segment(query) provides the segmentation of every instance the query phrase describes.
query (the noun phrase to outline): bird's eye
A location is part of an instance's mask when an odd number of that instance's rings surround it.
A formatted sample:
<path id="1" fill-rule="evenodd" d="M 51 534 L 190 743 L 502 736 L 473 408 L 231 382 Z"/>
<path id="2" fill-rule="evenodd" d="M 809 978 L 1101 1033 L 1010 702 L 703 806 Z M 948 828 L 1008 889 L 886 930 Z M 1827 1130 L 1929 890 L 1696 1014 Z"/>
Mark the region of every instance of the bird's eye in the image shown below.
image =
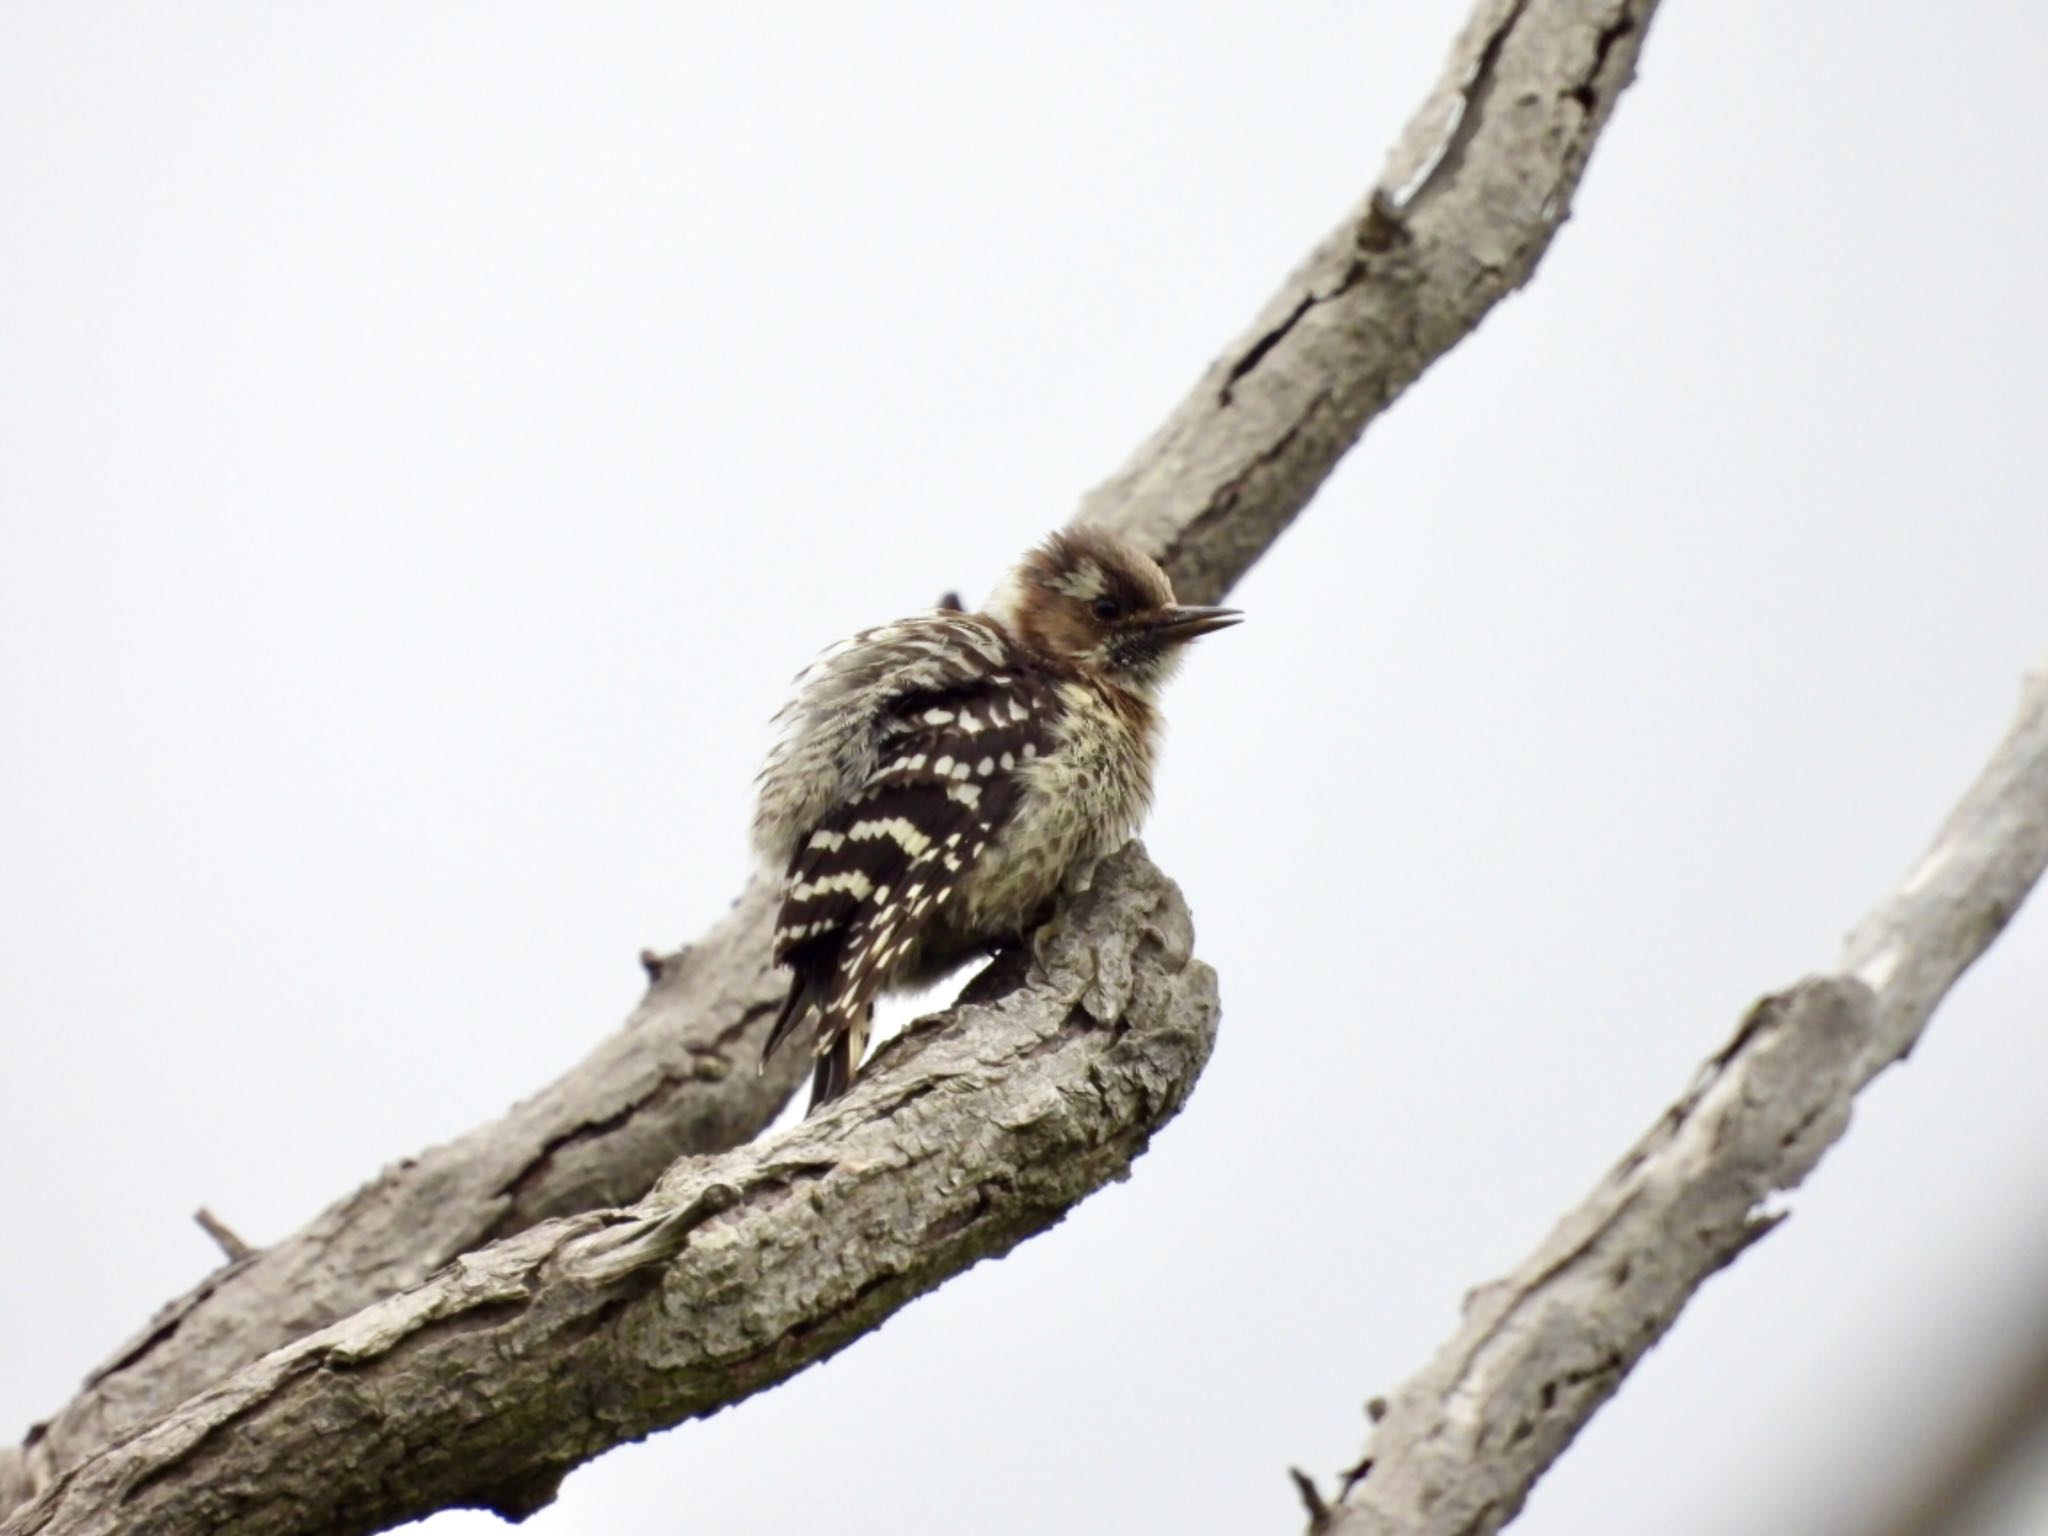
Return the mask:
<path id="1" fill-rule="evenodd" d="M 1123 605 L 1117 598 L 1110 596 L 1104 596 L 1096 598 L 1091 606 L 1093 614 L 1101 621 L 1110 622 L 1120 618 L 1124 612 Z"/>

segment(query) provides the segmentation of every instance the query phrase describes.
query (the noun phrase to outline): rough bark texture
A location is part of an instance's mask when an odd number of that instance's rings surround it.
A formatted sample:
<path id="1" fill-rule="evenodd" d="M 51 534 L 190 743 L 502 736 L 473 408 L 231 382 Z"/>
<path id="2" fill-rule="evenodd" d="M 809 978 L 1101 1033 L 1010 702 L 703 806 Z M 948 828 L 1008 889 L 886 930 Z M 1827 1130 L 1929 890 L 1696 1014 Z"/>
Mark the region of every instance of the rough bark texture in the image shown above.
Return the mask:
<path id="1" fill-rule="evenodd" d="M 1240 338 L 1219 357 L 1181 406 L 1117 474 L 1087 498 L 1079 517 L 1115 528 L 1157 553 L 1186 600 L 1214 602 L 1270 547 L 1372 420 L 1430 365 L 1470 332 L 1494 305 L 1530 278 L 1565 219 L 1596 139 L 1633 74 L 1655 0 L 1482 0 L 1455 46 L 1436 89 L 1411 120 L 1377 185 L 1314 249 Z"/>
<path id="2" fill-rule="evenodd" d="M 1428 1365 L 1394 1394 L 1338 1504 L 1311 1513 L 1316 1536 L 1488 1536 L 1518 1513 L 1532 1487 L 1705 1281 L 1782 1219 L 1770 1202 L 1799 1184 L 1848 1125 L 1854 1094 L 1912 1048 L 1947 989 L 2001 932 L 2048 865 L 2048 666 L 2031 678 L 2018 718 L 1984 773 L 1952 813 L 1924 858 L 1851 934 L 1835 973 L 1809 978 L 1757 1004 L 1687 1093 L 1514 1273 L 1471 1294 L 1462 1325 Z"/>
<path id="3" fill-rule="evenodd" d="M 1629 80 L 1654 4 L 1644 0 L 1483 0 L 1377 185 L 1318 247 L 1124 469 L 1086 499 L 1078 519 L 1115 527 L 1161 555 L 1186 600 L 1220 597 L 1285 529 L 1371 419 L 1530 275 L 1564 220 L 1596 137 Z M 260 1355 L 407 1287 L 479 1242 L 512 1234 L 536 1220 L 633 1200 L 674 1156 L 737 1146 L 774 1117 L 803 1063 L 789 1054 L 763 1082 L 750 1070 L 779 984 L 768 966 L 769 891 L 757 879 L 718 927 L 669 963 L 628 1025 L 548 1089 L 501 1120 L 394 1166 L 284 1242 L 224 1267 L 167 1308 L 18 1451 L 0 1451 L 0 1512 L 115 1438 L 133 1431 Z"/>
<path id="4" fill-rule="evenodd" d="M 1179 893 L 1132 844 L 1039 941 L 969 989 L 975 1000 L 915 1025 L 888 1049 L 893 1069 L 869 1073 L 825 1114 L 734 1153 L 679 1161 L 637 1205 L 553 1219 L 465 1255 L 416 1286 L 268 1356 L 71 1471 L 3 1526 L 8 1536 L 150 1531 L 155 1536 L 280 1536 L 373 1531 L 453 1505 L 479 1505 L 517 1516 L 547 1503 L 565 1472 L 616 1444 L 736 1402 L 836 1352 L 922 1292 L 1053 1224 L 1084 1195 L 1119 1177 L 1183 1101 L 1212 1047 L 1217 1011 L 1213 972 L 1191 958 L 1191 927 Z"/>
<path id="5" fill-rule="evenodd" d="M 495 1122 L 392 1166 L 288 1239 L 224 1266 L 163 1310 L 18 1452 L 0 1456 L 0 1514 L 99 1447 L 135 1429 L 256 1358 L 420 1281 L 464 1252 L 550 1217 L 628 1202 L 640 1196 L 679 1155 L 730 1149 L 770 1121 L 809 1067 L 801 1052 L 782 1052 L 765 1076 L 755 1070 L 782 988 L 766 963 L 774 907 L 769 882 L 758 878 L 700 944 L 650 964 L 651 987 L 631 1018 L 575 1069 Z"/>

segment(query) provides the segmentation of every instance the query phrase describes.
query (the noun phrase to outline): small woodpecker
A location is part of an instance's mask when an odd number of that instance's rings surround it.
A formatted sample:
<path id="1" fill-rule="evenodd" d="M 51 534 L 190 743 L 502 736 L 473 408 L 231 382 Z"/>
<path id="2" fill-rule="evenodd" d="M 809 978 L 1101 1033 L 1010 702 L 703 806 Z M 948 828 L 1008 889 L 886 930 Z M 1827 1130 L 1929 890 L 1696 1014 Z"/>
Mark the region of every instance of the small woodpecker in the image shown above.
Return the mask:
<path id="1" fill-rule="evenodd" d="M 762 1060 L 808 1020 L 817 1019 L 811 1112 L 847 1090 L 865 1052 L 875 997 L 890 988 L 919 987 L 1023 934 L 1049 915 L 1056 895 L 1134 835 L 1149 803 L 1158 719 L 1153 700 L 1189 640 L 1240 621 L 1236 610 L 1179 605 L 1161 567 L 1123 540 L 1098 529 L 1057 532 L 1017 563 L 978 613 L 938 610 L 865 631 L 830 649 L 796 680 L 796 695 L 775 718 L 780 737 L 760 775 L 753 841 L 784 882 L 773 957 L 793 975 Z"/>

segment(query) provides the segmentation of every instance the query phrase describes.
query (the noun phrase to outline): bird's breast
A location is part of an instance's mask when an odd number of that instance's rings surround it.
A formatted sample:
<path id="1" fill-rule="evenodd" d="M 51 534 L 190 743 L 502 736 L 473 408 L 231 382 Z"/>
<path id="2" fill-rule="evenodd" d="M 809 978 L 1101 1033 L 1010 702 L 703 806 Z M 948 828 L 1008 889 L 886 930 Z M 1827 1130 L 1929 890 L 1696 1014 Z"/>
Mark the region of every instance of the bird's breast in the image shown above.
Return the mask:
<path id="1" fill-rule="evenodd" d="M 967 919 L 978 933 L 998 936 L 1021 931 L 1057 893 L 1069 874 L 1121 846 L 1135 832 L 1149 803 L 1155 717 L 1150 705 L 1119 690 L 1083 681 L 1062 681 L 1054 686 L 1057 708 L 1049 727 L 1049 747 L 1018 767 L 1021 792 L 1015 813 L 988 846 L 962 893 Z"/>

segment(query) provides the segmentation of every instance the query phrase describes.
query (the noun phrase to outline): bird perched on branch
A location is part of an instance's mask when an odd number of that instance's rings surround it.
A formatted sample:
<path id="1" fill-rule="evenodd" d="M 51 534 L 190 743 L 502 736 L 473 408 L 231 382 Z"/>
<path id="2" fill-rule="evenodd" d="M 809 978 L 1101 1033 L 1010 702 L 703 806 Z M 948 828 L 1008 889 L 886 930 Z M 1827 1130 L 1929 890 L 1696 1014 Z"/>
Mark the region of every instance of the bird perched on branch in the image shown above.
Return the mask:
<path id="1" fill-rule="evenodd" d="M 829 650 L 797 679 L 797 694 L 775 719 L 781 735 L 760 776 L 753 840 L 785 880 L 773 955 L 793 976 L 763 1060 L 805 1022 L 816 1019 L 812 1112 L 848 1088 L 866 1048 L 874 999 L 886 989 L 924 985 L 1042 921 L 1063 885 L 1133 835 L 1149 803 L 1158 718 L 1153 699 L 1190 640 L 1239 621 L 1235 610 L 1179 605 L 1161 567 L 1123 540 L 1098 529 L 1057 532 L 1021 560 L 978 613 L 938 610 L 865 631 Z"/>

